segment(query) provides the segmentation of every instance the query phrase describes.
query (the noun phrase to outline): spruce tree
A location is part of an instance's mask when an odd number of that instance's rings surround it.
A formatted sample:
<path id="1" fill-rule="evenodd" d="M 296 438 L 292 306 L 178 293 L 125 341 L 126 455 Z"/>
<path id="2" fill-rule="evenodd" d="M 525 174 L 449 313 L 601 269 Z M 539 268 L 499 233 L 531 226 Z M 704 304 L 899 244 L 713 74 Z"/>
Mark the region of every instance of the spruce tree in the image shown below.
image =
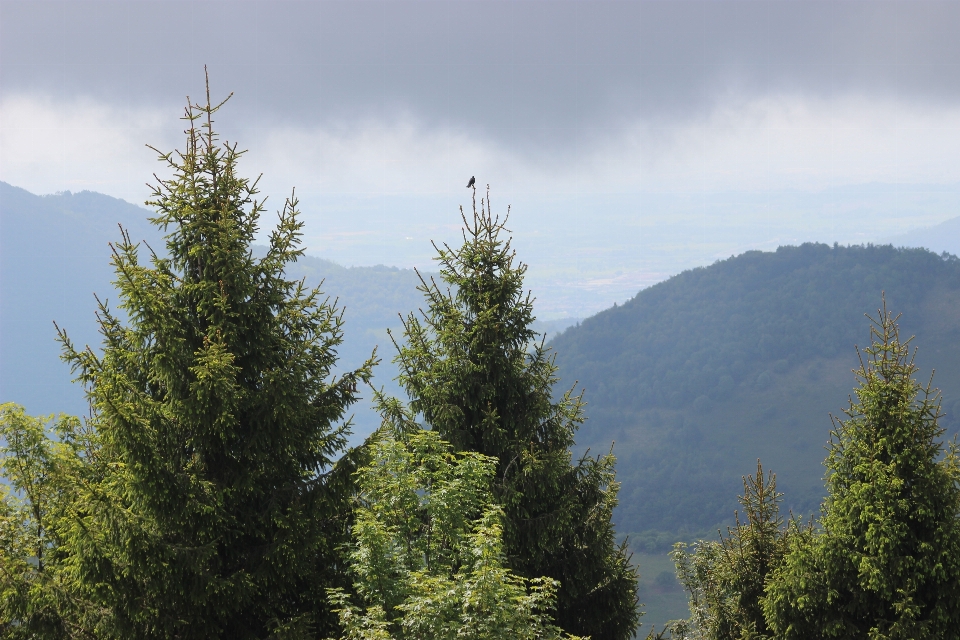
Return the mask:
<path id="1" fill-rule="evenodd" d="M 676 565 L 678 578 L 689 594 L 690 620 L 673 623 L 671 637 L 710 640 L 761 640 L 771 637 L 761 605 L 766 583 L 770 575 L 781 563 L 792 535 L 802 535 L 803 531 L 794 520 L 786 527 L 779 508 L 783 495 L 776 490 L 776 477 L 771 471 L 765 478 L 761 464 L 758 460 L 757 474 L 743 478 L 744 494 L 738 499 L 743 507 L 743 519 L 736 513 L 736 526 L 727 530 L 727 536 L 721 535 L 719 541 L 701 541 L 693 545 L 693 551 L 685 543 L 677 543 L 671 555 Z"/>
<path id="2" fill-rule="evenodd" d="M 819 638 L 945 640 L 960 638 L 960 465 L 956 444 L 946 447 L 942 444 L 938 392 L 915 381 L 916 366 L 907 341 L 900 341 L 896 319 L 883 307 L 871 328 L 872 341 L 857 373 L 859 382 L 844 419 L 838 420 L 826 461 L 828 495 L 822 508 L 819 530 L 793 540 L 783 563 L 770 580 L 763 606 L 767 622 L 777 637 L 803 639 Z"/>
<path id="3" fill-rule="evenodd" d="M 584 420 L 582 399 L 569 391 L 555 401 L 553 387 L 557 379 L 554 359 L 532 328 L 534 300 L 522 289 L 526 266 L 517 262 L 509 240 L 503 238 L 506 220 L 493 215 L 488 196 L 477 210 L 475 189 L 472 217 L 460 210 L 465 228 L 461 247 L 436 246 L 444 289 L 433 280 L 420 284 L 428 307 L 419 317 L 413 313 L 404 320 L 404 345 L 398 345 L 399 380 L 409 395 L 412 410 L 423 417 L 428 426 L 461 451 L 474 451 L 496 459 L 495 495 L 504 512 L 504 547 L 510 568 L 525 578 L 545 576 L 560 581 L 556 622 L 565 631 L 599 640 L 631 637 L 638 626 L 637 577 L 623 546 L 616 546 L 611 518 L 617 497 L 613 454 L 571 460 L 575 431 Z"/>
<path id="4" fill-rule="evenodd" d="M 337 379 L 331 376 L 341 338 L 341 313 L 316 291 L 285 277 L 283 269 L 302 254 L 296 199 L 285 201 L 264 258 L 256 259 L 250 251 L 265 204 L 257 198 L 256 182 L 239 176 L 237 145 L 219 143 L 212 118 L 223 103 L 211 106 L 208 87 L 206 104 L 187 104 L 185 151 L 160 154 L 173 176 L 159 180 L 148 203 L 158 211 L 152 221 L 166 233 L 166 255 L 151 254 L 149 264 L 141 264 L 139 247 L 125 233 L 113 252 L 123 319 L 102 303 L 98 312 L 104 352 L 75 349 L 64 334 L 65 355 L 87 388 L 98 445 L 92 450 L 71 541 L 74 567 L 89 600 L 102 606 L 98 635 L 132 638 L 210 638 L 323 637 L 333 630 L 325 588 L 344 584 L 337 548 L 348 539 L 351 458 L 343 458 L 347 425 L 341 423 L 346 408 L 356 400 L 357 383 L 369 379 L 372 362 Z"/>

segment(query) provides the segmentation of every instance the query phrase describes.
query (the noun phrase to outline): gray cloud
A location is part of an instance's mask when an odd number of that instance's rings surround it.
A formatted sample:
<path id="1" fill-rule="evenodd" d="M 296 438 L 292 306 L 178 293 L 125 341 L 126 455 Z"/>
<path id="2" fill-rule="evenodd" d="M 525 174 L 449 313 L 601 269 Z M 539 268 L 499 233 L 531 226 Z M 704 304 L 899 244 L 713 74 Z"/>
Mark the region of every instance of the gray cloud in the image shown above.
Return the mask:
<path id="1" fill-rule="evenodd" d="M 960 45 L 953 32 L 960 19 L 960 3 L 923 1 L 593 2 L 534 1 L 344 2 L 0 1 L 0 179 L 36 192 L 91 189 L 142 203 L 151 172 L 160 169 L 145 141 L 167 150 L 182 144 L 176 119 L 186 94 L 201 98 L 204 63 L 210 67 L 214 98 L 237 92 L 218 124 L 221 134 L 251 150 L 242 168 L 251 176 L 263 171 L 262 191 L 277 206 L 295 184 L 302 203 L 309 250 L 347 264 L 432 265 L 430 240 L 457 239 L 457 206 L 467 201 L 466 178 L 493 185 L 497 204 L 513 203 L 516 246 L 527 261 L 542 312 L 583 316 L 675 272 L 745 250 L 808 240 L 864 242 L 955 217 L 960 194 Z"/>
<path id="2" fill-rule="evenodd" d="M 476 2 L 200 2 L 70 1 L 62 2 L 1 2 L 0 12 L 0 85 L 3 93 L 32 92 L 63 98 L 81 96 L 132 107 L 167 105 L 202 89 L 201 65 L 209 64 L 215 90 L 238 92 L 232 111 L 250 127 L 315 124 L 332 127 L 362 119 L 389 121 L 402 114 L 432 125 L 469 129 L 477 134 L 527 148 L 571 148 L 635 121 L 668 122 L 701 116 L 726 96 L 790 92 L 826 98 L 853 93 L 948 105 L 960 102 L 960 42 L 953 27 L 960 23 L 960 3 L 907 0 L 899 2 L 663 2 L 480 1 Z"/>

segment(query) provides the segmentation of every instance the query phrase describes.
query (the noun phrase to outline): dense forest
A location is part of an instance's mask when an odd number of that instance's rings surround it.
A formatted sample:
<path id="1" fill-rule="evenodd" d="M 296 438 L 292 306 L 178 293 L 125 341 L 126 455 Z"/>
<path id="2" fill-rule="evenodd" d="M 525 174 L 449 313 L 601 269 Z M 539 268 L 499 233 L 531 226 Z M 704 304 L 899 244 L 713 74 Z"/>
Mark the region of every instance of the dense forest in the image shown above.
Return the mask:
<path id="1" fill-rule="evenodd" d="M 604 452 L 614 440 L 624 489 L 617 521 L 620 531 L 632 533 L 635 548 L 667 548 L 678 537 L 706 535 L 731 521 L 741 477 L 751 472 L 758 457 L 777 471 L 789 508 L 799 514 L 816 512 L 824 490 L 822 461 L 831 423 L 829 415 L 844 405 L 858 360 L 856 345 L 863 346 L 869 337 L 863 314 L 878 309 L 883 293 L 890 307 L 902 311 L 901 328 L 920 348 L 918 359 L 925 371 L 936 370 L 935 384 L 944 391 L 942 425 L 955 434 L 960 422 L 960 259 L 919 249 L 897 249 L 890 246 L 833 246 L 810 244 L 767 252 L 751 252 L 679 275 L 643 291 L 628 302 L 595 315 L 551 341 L 564 383 L 576 382 L 588 391 L 587 422 L 577 442 Z"/>
<path id="2" fill-rule="evenodd" d="M 858 246 L 846 247 L 808 244 L 797 247 L 782 247 L 773 253 L 751 252 L 706 267 L 689 271 L 644 291 L 620 307 L 598 314 L 553 342 L 564 363 L 592 381 L 591 394 L 612 420 L 616 410 L 628 412 L 652 406 L 669 407 L 720 399 L 736 384 L 769 368 L 789 368 L 793 363 L 838 355 L 863 339 L 862 319 L 865 310 L 877 306 L 881 290 L 898 309 L 921 309 L 930 294 L 943 295 L 960 289 L 960 260 L 952 256 L 938 256 L 924 249 L 903 250 L 887 246 Z M 906 317 L 905 321 L 916 327 L 922 319 Z"/>

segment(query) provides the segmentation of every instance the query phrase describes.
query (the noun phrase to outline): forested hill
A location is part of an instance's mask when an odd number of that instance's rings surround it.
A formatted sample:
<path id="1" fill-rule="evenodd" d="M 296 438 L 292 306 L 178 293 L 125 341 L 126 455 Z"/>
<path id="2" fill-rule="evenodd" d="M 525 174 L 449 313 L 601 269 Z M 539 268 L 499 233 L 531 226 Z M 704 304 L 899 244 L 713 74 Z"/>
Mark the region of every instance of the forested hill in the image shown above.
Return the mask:
<path id="1" fill-rule="evenodd" d="M 617 519 L 619 532 L 633 532 L 640 547 L 651 542 L 657 530 L 662 544 L 681 532 L 702 533 L 731 520 L 743 475 L 755 472 L 757 457 L 776 474 L 787 506 L 802 514 L 816 511 L 823 493 L 822 464 L 831 426 L 829 414 L 839 415 L 856 381 L 851 371 L 858 364 L 855 346 L 867 344 L 869 325 L 864 313 L 876 314 L 884 291 L 888 307 L 902 314 L 901 331 L 914 335 L 923 382 L 936 367 L 935 384 L 943 390 L 946 427 L 955 433 L 960 412 L 960 259 L 919 249 L 896 249 L 890 246 L 834 246 L 807 244 L 799 247 L 783 247 L 772 253 L 752 252 L 684 273 L 643 291 L 629 301 L 590 318 L 552 340 L 564 383 L 578 382 L 586 391 L 588 423 L 579 432 L 578 443 L 604 452 L 615 439 L 622 493 Z"/>
<path id="2" fill-rule="evenodd" d="M 646 290 L 627 303 L 598 314 L 552 340 L 563 382 L 579 381 L 586 391 L 588 421 L 578 435 L 578 445 L 604 453 L 615 439 L 622 487 L 617 529 L 622 532 L 644 533 L 635 540 L 669 543 L 681 532 L 700 533 L 731 519 L 742 475 L 754 472 L 757 457 L 777 473 L 788 506 L 799 512 L 815 511 L 822 496 L 822 460 L 830 426 L 828 413 L 838 414 L 854 384 L 855 344 L 866 344 L 868 324 L 862 314 L 875 311 L 885 290 L 890 307 L 902 313 L 903 331 L 916 334 L 922 376 L 937 368 L 936 384 L 944 390 L 945 425 L 956 431 L 960 409 L 960 262 L 922 250 L 806 245 L 767 253 L 753 252 L 679 275 Z M 0 402 L 16 401 L 32 413 L 85 412 L 81 388 L 70 384 L 70 371 L 60 360 L 52 322 L 56 320 L 80 344 L 98 345 L 93 293 L 114 301 L 108 242 L 118 239 L 118 222 L 161 250 L 160 234 L 145 220 L 150 212 L 131 204 L 92 192 L 38 196 L 0 182 Z M 308 255 L 291 267 L 289 275 L 318 284 L 345 309 L 345 342 L 340 352 L 344 366 L 357 366 L 378 344 L 384 363 L 375 373 L 375 383 L 391 386 L 393 349 L 385 329 L 400 324 L 397 315 L 422 305 L 414 271 L 389 267 L 345 267 Z M 379 419 L 365 406 L 357 406 L 358 435 L 373 427 Z"/>

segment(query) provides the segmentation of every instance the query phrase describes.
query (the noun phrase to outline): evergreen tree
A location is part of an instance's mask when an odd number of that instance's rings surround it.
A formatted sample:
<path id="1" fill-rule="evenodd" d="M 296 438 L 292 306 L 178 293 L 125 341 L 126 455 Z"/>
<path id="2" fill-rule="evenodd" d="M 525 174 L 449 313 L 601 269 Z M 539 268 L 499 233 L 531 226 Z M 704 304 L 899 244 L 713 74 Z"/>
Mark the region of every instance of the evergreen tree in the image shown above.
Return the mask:
<path id="1" fill-rule="evenodd" d="M 744 511 L 744 521 L 736 513 L 736 525 L 717 541 L 701 541 L 695 544 L 692 553 L 687 545 L 678 542 L 671 554 L 676 564 L 678 578 L 690 595 L 691 620 L 672 625 L 672 637 L 702 640 L 759 640 L 771 637 L 761 606 L 766 581 L 782 561 L 791 535 L 802 533 L 795 522 L 786 528 L 779 507 L 783 495 L 776 491 L 776 477 L 771 471 L 765 479 L 762 467 L 758 461 L 757 474 L 744 478 L 744 493 L 739 499 Z"/>
<path id="2" fill-rule="evenodd" d="M 938 426 L 939 394 L 929 386 L 923 387 L 913 378 L 917 370 L 907 342 L 900 341 L 896 319 L 883 307 L 871 328 L 872 343 L 857 373 L 859 384 L 843 419 L 837 421 L 826 462 L 828 495 L 823 506 L 819 532 L 795 538 L 781 566 L 772 576 L 763 605 L 767 622 L 778 638 L 817 638 L 945 640 L 960 638 L 960 461 L 955 443 L 945 449 L 939 440 L 943 430 Z"/>
<path id="3" fill-rule="evenodd" d="M 337 425 L 356 396 L 357 382 L 369 379 L 372 361 L 336 380 L 331 374 L 341 336 L 341 314 L 314 290 L 284 277 L 284 268 L 302 254 L 296 199 L 286 200 L 262 260 L 250 253 L 264 205 L 257 197 L 256 182 L 239 176 L 237 146 L 219 143 L 211 118 L 221 105 L 211 106 L 208 87 L 206 105 L 187 105 L 186 150 L 160 155 L 173 174 L 153 188 L 154 221 L 166 234 L 166 257 L 152 255 L 150 266 L 141 264 L 137 247 L 125 233 L 113 252 L 123 319 L 101 304 L 98 316 L 104 340 L 103 355 L 74 348 L 64 334 L 65 355 L 87 388 L 97 440 L 82 486 L 72 537 L 73 569 L 81 578 L 87 598 L 104 606 L 98 634 L 129 638 L 209 638 L 322 637 L 336 620 L 327 604 L 325 588 L 343 584 L 337 548 L 348 539 L 350 457 L 335 461 L 344 450 L 347 424 Z"/>
<path id="4" fill-rule="evenodd" d="M 531 328 L 534 301 L 522 290 L 526 265 L 517 263 L 509 241 L 501 238 L 506 221 L 492 215 L 488 194 L 477 211 L 475 190 L 472 218 L 460 211 L 465 227 L 462 247 L 436 246 L 445 290 L 434 281 L 422 281 L 421 288 L 428 305 L 421 318 L 413 314 L 405 319 L 405 343 L 398 347 L 399 379 L 411 399 L 411 410 L 423 416 L 429 426 L 461 451 L 475 451 L 497 460 L 495 495 L 504 512 L 504 546 L 510 568 L 526 578 L 545 576 L 559 581 L 557 623 L 567 632 L 600 640 L 631 637 L 638 625 L 637 577 L 623 546 L 616 546 L 611 519 L 617 493 L 613 454 L 571 462 L 575 431 L 583 420 L 581 398 L 568 391 L 556 402 L 553 396 L 556 367 L 542 340 Z"/>

